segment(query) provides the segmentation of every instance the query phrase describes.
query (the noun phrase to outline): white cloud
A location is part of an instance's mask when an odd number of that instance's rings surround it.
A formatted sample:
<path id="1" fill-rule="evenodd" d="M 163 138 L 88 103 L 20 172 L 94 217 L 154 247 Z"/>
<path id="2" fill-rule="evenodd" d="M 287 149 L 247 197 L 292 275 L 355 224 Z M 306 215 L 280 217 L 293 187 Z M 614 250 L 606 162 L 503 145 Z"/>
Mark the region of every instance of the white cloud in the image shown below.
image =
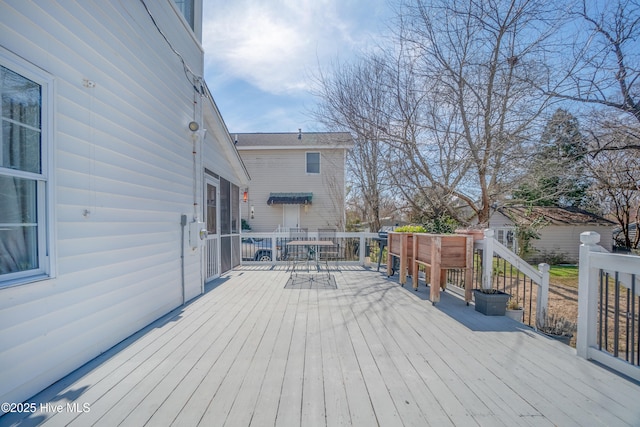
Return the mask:
<path id="1" fill-rule="evenodd" d="M 314 69 L 316 65 L 354 48 L 358 43 L 359 35 L 355 33 L 356 23 L 346 18 L 339 10 L 340 0 L 274 0 L 263 2 L 247 0 L 230 2 L 226 0 L 205 1 L 205 14 L 203 22 L 203 41 L 209 74 L 208 79 L 223 80 L 242 79 L 264 91 L 277 94 L 307 90 L 309 70 Z"/>

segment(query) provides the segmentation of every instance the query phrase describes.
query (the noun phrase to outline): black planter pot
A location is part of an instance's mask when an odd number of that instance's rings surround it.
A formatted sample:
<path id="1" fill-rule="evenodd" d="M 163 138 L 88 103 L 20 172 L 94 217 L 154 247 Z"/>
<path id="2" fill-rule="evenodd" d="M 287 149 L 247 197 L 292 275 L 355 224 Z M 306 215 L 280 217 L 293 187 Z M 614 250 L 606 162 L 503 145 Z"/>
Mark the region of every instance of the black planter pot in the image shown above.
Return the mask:
<path id="1" fill-rule="evenodd" d="M 492 316 L 503 316 L 505 315 L 507 303 L 510 298 L 510 294 L 500 291 L 493 293 L 486 293 L 476 289 L 474 290 L 475 310 L 485 315 Z"/>

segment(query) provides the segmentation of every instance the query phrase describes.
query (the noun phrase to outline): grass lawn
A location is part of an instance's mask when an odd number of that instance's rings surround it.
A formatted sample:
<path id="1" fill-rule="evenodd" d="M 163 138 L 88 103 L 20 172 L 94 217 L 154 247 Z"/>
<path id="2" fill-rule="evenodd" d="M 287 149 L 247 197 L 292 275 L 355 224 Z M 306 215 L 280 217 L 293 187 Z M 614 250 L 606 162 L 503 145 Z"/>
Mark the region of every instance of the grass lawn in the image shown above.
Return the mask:
<path id="1" fill-rule="evenodd" d="M 578 286 L 578 266 L 555 265 L 550 267 L 550 282 L 553 283 L 563 284 L 569 286 L 577 288 Z"/>

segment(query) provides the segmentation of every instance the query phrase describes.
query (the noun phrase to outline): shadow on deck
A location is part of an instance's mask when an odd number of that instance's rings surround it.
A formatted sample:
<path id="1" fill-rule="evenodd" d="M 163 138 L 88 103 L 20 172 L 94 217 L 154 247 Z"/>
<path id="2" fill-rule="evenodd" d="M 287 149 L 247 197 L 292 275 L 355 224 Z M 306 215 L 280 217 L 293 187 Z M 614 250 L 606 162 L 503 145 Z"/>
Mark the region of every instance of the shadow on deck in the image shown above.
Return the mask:
<path id="1" fill-rule="evenodd" d="M 285 268 L 264 269 L 253 267 L 236 270 L 205 286 L 206 293 L 168 314 L 29 400 L 40 409 L 34 413 L 10 414 L 0 418 L 0 425 L 232 425 L 305 425 L 617 425 L 640 425 L 640 386 L 577 357 L 573 349 L 549 339 L 506 317 L 490 317 L 480 314 L 449 290 L 434 307 L 428 300 L 428 289 L 422 281 L 418 292 L 398 286 L 397 279 L 380 272 L 350 266 L 332 272 L 336 287 L 287 289 L 289 275 Z"/>

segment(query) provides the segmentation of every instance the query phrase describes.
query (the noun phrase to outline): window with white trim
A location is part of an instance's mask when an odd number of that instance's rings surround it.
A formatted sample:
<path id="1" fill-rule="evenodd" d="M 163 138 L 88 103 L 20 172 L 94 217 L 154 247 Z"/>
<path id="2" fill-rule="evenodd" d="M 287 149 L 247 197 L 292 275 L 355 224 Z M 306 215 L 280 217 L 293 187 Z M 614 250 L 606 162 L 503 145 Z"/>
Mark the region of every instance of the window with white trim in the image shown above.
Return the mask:
<path id="1" fill-rule="evenodd" d="M 194 0 L 174 0 L 174 2 L 190 26 L 193 31 L 194 28 L 194 8 L 195 10 Z"/>
<path id="2" fill-rule="evenodd" d="M 35 276 L 40 276 L 49 273 L 47 219 L 47 164 L 47 148 L 43 142 L 47 140 L 43 134 L 46 129 L 43 110 L 46 106 L 48 81 L 38 76 L 36 71 L 32 76 L 29 68 L 6 63 L 0 55 L 0 86 L 2 131 L 0 135 L 0 285 Z"/>
<path id="3" fill-rule="evenodd" d="M 306 174 L 320 174 L 320 152 L 306 152 Z"/>

